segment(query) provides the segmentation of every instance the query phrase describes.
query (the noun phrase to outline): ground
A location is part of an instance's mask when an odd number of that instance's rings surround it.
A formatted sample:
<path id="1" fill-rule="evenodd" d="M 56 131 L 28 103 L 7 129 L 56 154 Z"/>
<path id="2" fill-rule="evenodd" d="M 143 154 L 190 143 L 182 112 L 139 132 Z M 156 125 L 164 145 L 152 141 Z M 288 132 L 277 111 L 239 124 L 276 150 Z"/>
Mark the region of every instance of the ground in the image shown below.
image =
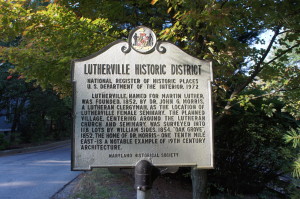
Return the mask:
<path id="1" fill-rule="evenodd" d="M 111 173 L 105 168 L 99 168 L 92 171 L 83 173 L 63 188 L 55 195 L 50 199 L 136 199 L 136 191 L 134 188 L 134 179 L 132 170 L 119 173 Z M 177 177 L 182 175 L 167 174 L 158 177 L 154 182 L 151 192 L 151 199 L 192 199 L 192 185 L 189 177 Z M 268 193 L 255 195 L 239 195 L 231 196 L 233 195 L 220 194 L 209 197 L 211 199 L 262 199 L 260 198 L 269 199 L 280 199 L 270 192 L 266 192 Z"/>
<path id="2" fill-rule="evenodd" d="M 136 198 L 136 191 L 134 188 L 134 179 L 133 170 L 126 170 L 121 172 L 113 173 L 109 172 L 107 168 L 98 168 L 100 169 L 95 169 L 91 172 L 85 172 L 81 174 L 58 191 L 51 199 L 132 199 Z M 192 199 L 192 186 L 191 181 L 188 175 L 181 175 L 167 174 L 160 176 L 154 181 L 152 190 L 151 191 L 152 199 Z M 62 141 L 34 147 L 30 145 L 23 148 L 0 152 L 0 156 L 28 152 L 43 150 L 48 150 L 62 145 L 66 145 L 70 141 Z M 212 199 L 256 199 L 260 198 L 273 199 L 277 199 L 279 198 L 268 194 L 252 195 L 239 195 L 235 196 L 221 195 L 210 197 Z"/>
<path id="3" fill-rule="evenodd" d="M 92 172 L 87 172 L 82 174 L 76 179 L 61 190 L 54 196 L 50 199 L 91 199 L 95 198 L 100 199 L 131 199 L 136 198 L 136 191 L 134 188 L 134 180 L 132 171 L 127 171 L 119 173 L 110 173 L 107 169 L 101 168 L 103 169 L 96 169 Z M 179 180 L 173 179 L 168 175 L 164 175 L 159 177 L 154 181 L 152 190 L 151 191 L 152 199 L 192 199 L 192 192 L 191 185 L 188 180 Z"/>

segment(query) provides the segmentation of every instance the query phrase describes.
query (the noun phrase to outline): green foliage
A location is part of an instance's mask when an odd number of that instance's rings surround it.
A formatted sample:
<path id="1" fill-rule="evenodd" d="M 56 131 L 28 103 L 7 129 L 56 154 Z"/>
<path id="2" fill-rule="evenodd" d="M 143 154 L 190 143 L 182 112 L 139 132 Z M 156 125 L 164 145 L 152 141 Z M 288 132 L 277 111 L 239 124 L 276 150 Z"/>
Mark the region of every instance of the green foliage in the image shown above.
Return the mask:
<path id="1" fill-rule="evenodd" d="M 4 135 L 0 134 L 0 150 L 5 150 L 9 145 L 8 141 L 6 140 Z"/>
<path id="2" fill-rule="evenodd" d="M 297 128 L 297 130 L 293 129 L 290 130 L 284 137 L 284 138 L 287 143 L 292 142 L 293 147 L 296 148 L 300 148 L 300 128 Z M 296 156 L 296 159 L 293 164 L 294 171 L 293 172 L 293 176 L 300 178 L 300 157 L 299 153 L 297 158 Z"/>
<path id="3" fill-rule="evenodd" d="M 170 16 L 167 12 L 167 5 L 165 1 L 157 1 L 156 3 L 152 3 L 149 1 L 139 1 L 133 0 L 119 1 L 97 0 L 59 0 L 58 3 L 59 4 L 66 7 L 74 12 L 79 17 L 84 17 L 89 18 L 93 20 L 99 18 L 106 18 L 110 21 L 113 26 L 114 30 L 122 31 L 123 29 L 130 30 L 140 25 L 144 25 L 152 28 L 152 29 L 160 31 L 163 27 L 166 22 L 171 20 Z"/>
<path id="4" fill-rule="evenodd" d="M 297 130 L 293 129 L 292 129 L 289 131 L 288 132 L 284 137 L 284 138 L 287 143 L 291 142 L 293 143 L 293 147 L 295 148 L 299 146 L 300 148 L 300 128 L 297 128 Z"/>
<path id="5" fill-rule="evenodd" d="M 71 91 L 70 76 L 70 62 L 72 59 L 84 57 L 100 49 L 115 39 L 114 32 L 109 32 L 111 26 L 107 20 L 99 18 L 94 20 L 83 17 L 79 18 L 72 12 L 67 9 L 56 4 L 50 4 L 46 7 L 41 7 L 40 10 L 25 9 L 20 3 L 9 3 L 5 1 L 0 1 L 0 6 L 6 6 L 7 9 L 0 10 L 0 17 L 1 31 L 1 38 L 17 37 L 18 36 L 22 38 L 17 47 L 2 47 L 0 54 L 3 58 L 8 60 L 16 66 L 15 70 L 25 76 L 28 81 L 35 80 L 37 84 L 44 88 L 52 88 L 64 96 L 70 95 Z M 10 24 L 5 22 L 10 20 Z"/>
<path id="6" fill-rule="evenodd" d="M 215 154 L 216 162 L 216 168 L 211 174 L 210 180 L 213 185 L 219 189 L 217 192 L 221 189 L 225 192 L 229 192 L 233 194 L 242 193 L 252 194 L 261 192 L 265 189 L 265 185 L 269 183 L 279 183 L 278 178 L 281 174 L 290 171 L 290 165 L 298 151 L 291 147 L 287 147 L 283 140 L 283 133 L 287 128 L 298 125 L 289 114 L 276 112 L 272 117 L 266 116 L 263 110 L 252 108 L 248 108 L 246 112 L 242 107 L 240 108 L 234 108 L 231 115 L 227 115 L 219 125 L 215 127 L 215 144 L 216 150 Z M 280 110 L 281 104 L 277 102 L 273 102 L 275 108 Z M 256 103 L 253 107 L 259 107 Z"/>
<path id="7" fill-rule="evenodd" d="M 300 157 L 298 157 L 298 159 L 294 162 L 293 167 L 294 168 L 293 175 L 294 176 L 298 178 L 300 178 Z"/>
<path id="8" fill-rule="evenodd" d="M 1 115 L 6 117 L 11 123 L 11 128 L 12 134 L 9 138 L 8 142 L 11 144 L 15 143 L 17 140 L 17 132 L 19 124 L 20 124 L 21 116 L 24 113 L 25 109 L 26 102 L 28 98 L 28 94 L 32 89 L 29 85 L 24 83 L 24 80 L 21 75 L 8 73 L 8 70 L 13 67 L 11 64 L 3 62 L 5 63 L 1 63 L 0 74 L 0 105 Z"/>
<path id="9" fill-rule="evenodd" d="M 299 48 L 296 46 L 299 46 L 299 34 L 298 36 L 286 33 L 279 37 L 278 42 L 280 43 L 279 47 L 275 48 L 270 57 L 271 60 L 269 64 L 265 66 L 264 72 L 260 76 L 265 84 L 262 85 L 262 89 L 279 97 L 280 100 L 284 102 L 285 105 L 282 110 L 283 111 L 291 113 L 295 118 L 300 118 L 300 112 L 299 114 L 300 106 L 300 91 L 299 87 L 300 83 L 300 75 Z M 281 55 L 279 62 L 271 61 Z"/>
<path id="10" fill-rule="evenodd" d="M 289 190 L 289 194 L 290 192 L 289 197 L 291 199 L 296 199 L 300 198 L 300 194 L 299 190 L 300 184 L 300 179 L 292 178 L 294 179 L 291 179 L 290 183 L 288 184 L 290 184 L 288 188 Z"/>
<path id="11" fill-rule="evenodd" d="M 299 43 L 298 36 L 299 28 L 297 6 L 296 2 L 291 0 L 279 1 L 268 0 L 250 1 L 218 1 L 210 0 L 200 1 L 188 0 L 184 1 L 180 0 L 172 1 L 167 0 L 139 1 L 71 0 L 60 0 L 46 6 L 48 1 L 25 1 L 11 2 L 2 0 L 1 4 L 4 8 L 1 15 L 1 38 L 11 41 L 17 37 L 21 38 L 17 47 L 3 48 L 0 52 L 4 58 L 8 59 L 17 66 L 17 70 L 26 76 L 28 81 L 33 79 L 44 88 L 49 87 L 53 88 L 64 96 L 71 94 L 69 63 L 71 59 L 84 57 L 100 49 L 115 39 L 128 34 L 128 30 L 139 25 L 146 25 L 160 33 L 160 39 L 172 41 L 193 55 L 202 58 L 214 60 L 214 74 L 215 78 L 214 91 L 216 95 L 217 111 L 216 116 L 221 117 L 230 110 L 233 104 L 239 104 L 247 108 L 257 96 L 248 97 L 240 95 L 243 90 L 260 87 L 268 92 L 269 98 L 280 95 L 280 100 L 286 104 L 284 110 L 292 113 L 297 119 L 299 106 L 299 67 L 289 67 L 286 62 L 293 63 L 295 53 L 299 51 Z M 265 49 L 259 49 L 249 44 L 267 42 L 257 36 L 267 30 L 274 31 L 273 38 Z M 271 117 L 273 109 L 266 104 L 262 107 Z M 259 76 L 266 86 L 259 85 L 253 80 Z M 266 58 L 274 51 L 272 61 Z"/>
<path id="12" fill-rule="evenodd" d="M 58 95 L 54 94 L 51 90 L 42 91 L 39 89 L 34 94 L 33 92 L 29 99 L 30 102 L 27 107 L 20 129 L 22 130 L 22 138 L 24 142 L 41 142 L 51 140 L 59 140 L 69 138 L 71 134 L 71 124 L 72 120 L 71 115 L 71 107 L 65 103 L 66 99 L 64 100 L 60 99 Z"/>
<path id="13" fill-rule="evenodd" d="M 70 137 L 71 125 L 71 117 L 70 113 L 71 109 L 70 103 L 68 98 L 61 100 L 58 95 L 51 90 L 43 90 L 32 82 L 27 84 L 22 76 L 15 73 L 10 73 L 7 71 L 15 68 L 10 64 L 5 62 L 1 64 L 0 72 L 0 110 L 1 116 L 6 116 L 11 124 L 12 132 L 11 136 L 8 136 L 7 142 L 3 142 L 3 149 L 9 147 L 17 142 L 19 144 L 33 142 L 40 142 L 48 140 L 58 140 Z"/>
<path id="14" fill-rule="evenodd" d="M 170 40 L 176 43 L 190 53 L 198 57 L 213 60 L 214 78 L 215 78 L 214 91 L 216 95 L 216 104 L 217 110 L 216 117 L 220 120 L 232 107 L 238 104 L 247 109 L 251 105 L 252 101 L 262 97 L 271 99 L 280 96 L 278 99 L 285 103 L 283 110 L 290 113 L 296 118 L 298 118 L 299 111 L 299 98 L 300 94 L 299 81 L 299 59 L 297 55 L 300 51 L 299 34 L 299 4 L 295 1 L 291 0 L 277 1 L 269 0 L 249 1 L 251 0 L 239 1 L 216 1 L 212 0 L 200 1 L 187 0 L 187 1 L 178 0 L 176 1 L 165 1 L 167 2 L 173 16 L 173 22 L 171 26 L 162 30 L 160 38 Z M 242 92 L 247 89 L 254 90 L 258 88 L 264 89 L 265 93 L 261 96 L 257 95 L 253 96 L 243 96 Z M 266 30 L 271 30 L 270 41 L 267 41 L 259 37 L 260 34 L 266 32 Z M 270 117 L 274 113 L 274 109 L 265 103 L 262 107 Z M 255 44 L 266 44 L 265 49 L 257 48 Z"/>

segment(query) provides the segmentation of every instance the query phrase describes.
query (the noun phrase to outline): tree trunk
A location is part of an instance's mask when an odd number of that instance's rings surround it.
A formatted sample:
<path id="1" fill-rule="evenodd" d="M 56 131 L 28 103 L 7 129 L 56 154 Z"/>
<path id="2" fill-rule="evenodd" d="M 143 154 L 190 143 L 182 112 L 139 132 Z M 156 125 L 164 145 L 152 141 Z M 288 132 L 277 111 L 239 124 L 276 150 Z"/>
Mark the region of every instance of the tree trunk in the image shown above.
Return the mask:
<path id="1" fill-rule="evenodd" d="M 21 100 L 21 102 L 19 102 L 20 100 L 21 99 L 17 98 L 15 106 L 15 110 L 14 111 L 12 123 L 10 136 L 10 140 L 9 141 L 11 145 L 15 140 L 16 139 L 16 135 L 17 129 L 20 123 L 21 114 L 22 114 L 27 98 L 28 97 L 23 97 Z"/>
<path id="2" fill-rule="evenodd" d="M 191 174 L 193 190 L 193 199 L 207 199 L 207 193 L 206 189 L 207 181 L 207 171 L 203 169 L 192 168 Z"/>

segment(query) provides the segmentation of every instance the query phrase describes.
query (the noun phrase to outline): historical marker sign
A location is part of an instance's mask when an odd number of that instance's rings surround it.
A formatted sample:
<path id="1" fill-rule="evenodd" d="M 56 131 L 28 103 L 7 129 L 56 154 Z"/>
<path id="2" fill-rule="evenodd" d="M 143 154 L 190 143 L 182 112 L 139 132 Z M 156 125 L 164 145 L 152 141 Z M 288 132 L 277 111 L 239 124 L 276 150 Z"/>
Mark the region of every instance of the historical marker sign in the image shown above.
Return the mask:
<path id="1" fill-rule="evenodd" d="M 74 86 L 74 125 L 72 164 L 72 170 L 89 170 L 93 167 L 133 167 L 139 160 L 146 159 L 156 166 L 196 166 L 200 168 L 213 168 L 212 117 L 211 86 L 212 76 L 211 62 L 200 60 L 187 54 L 171 43 L 157 41 L 155 34 L 146 27 L 139 27 L 131 32 L 128 43 L 122 40 L 114 42 L 97 53 L 86 58 L 72 61 L 72 79 Z"/>

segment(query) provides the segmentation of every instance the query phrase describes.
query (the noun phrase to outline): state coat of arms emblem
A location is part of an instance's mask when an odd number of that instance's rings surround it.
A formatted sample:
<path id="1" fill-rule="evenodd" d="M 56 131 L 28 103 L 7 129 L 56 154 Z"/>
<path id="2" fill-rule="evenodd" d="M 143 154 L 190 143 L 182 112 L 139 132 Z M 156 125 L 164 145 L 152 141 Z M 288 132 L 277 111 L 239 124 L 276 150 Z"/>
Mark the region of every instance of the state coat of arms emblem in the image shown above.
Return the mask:
<path id="1" fill-rule="evenodd" d="M 156 40 L 156 36 L 152 30 L 146 27 L 142 26 L 139 27 L 132 31 L 129 38 L 130 38 L 130 43 L 132 48 L 138 52 L 143 53 L 147 53 L 152 52 L 155 47 L 157 39 Z"/>

